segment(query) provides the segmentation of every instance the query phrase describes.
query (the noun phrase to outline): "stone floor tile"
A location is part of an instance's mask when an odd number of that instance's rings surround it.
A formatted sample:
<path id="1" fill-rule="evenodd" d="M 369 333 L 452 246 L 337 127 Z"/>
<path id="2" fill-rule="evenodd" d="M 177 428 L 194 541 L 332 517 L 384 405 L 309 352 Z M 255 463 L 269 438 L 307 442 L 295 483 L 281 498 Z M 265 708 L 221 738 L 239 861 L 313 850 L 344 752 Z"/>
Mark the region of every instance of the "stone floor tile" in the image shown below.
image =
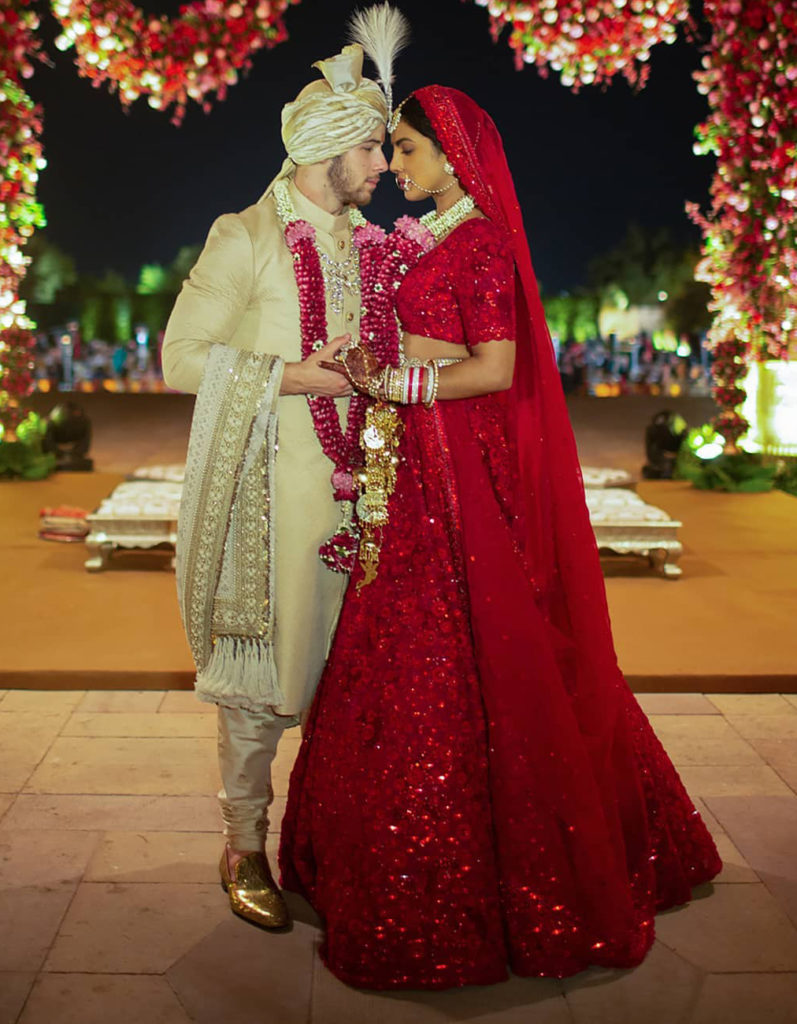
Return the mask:
<path id="1" fill-rule="evenodd" d="M 78 889 L 47 958 L 45 969 L 50 972 L 161 974 L 229 916 L 228 901 L 218 885 L 158 884 L 84 883 Z"/>
<path id="2" fill-rule="evenodd" d="M 195 1024 L 306 1024 L 310 1019 L 311 982 L 314 946 L 318 936 L 317 927 L 295 920 L 289 932 L 269 933 L 236 918 L 228 912 L 225 920 L 194 945 L 167 973 L 167 979 Z M 335 1024 L 349 1024 L 345 1017 Z"/>
<path id="3" fill-rule="evenodd" d="M 787 714 L 777 715 L 726 715 L 726 720 L 741 736 L 749 741 L 767 739 L 778 739 L 791 741 L 797 749 L 797 709 L 791 709 Z"/>
<path id="4" fill-rule="evenodd" d="M 797 931 L 763 883 L 742 885 L 716 885 L 712 892 L 709 886 L 696 890 L 697 897 L 702 891 L 710 894 L 676 910 L 659 915 L 656 920 L 657 935 L 661 942 L 688 962 L 708 973 L 790 971 L 797 971 Z"/>
<path id="5" fill-rule="evenodd" d="M 688 1024 L 793 1024 L 797 1024 L 797 974 L 785 973 L 781 974 L 758 974 L 710 975 L 706 977 L 696 1005 Z"/>
<path id="6" fill-rule="evenodd" d="M 716 715 L 720 714 L 719 710 L 705 695 L 697 693 L 643 693 L 634 695 L 638 702 L 647 715 L 665 715 L 669 714 L 688 715 Z"/>
<path id="7" fill-rule="evenodd" d="M 793 791 L 797 792 L 797 739 L 771 738 L 751 739 L 750 743 L 764 760 L 768 763 L 776 773 Z"/>
<path id="8" fill-rule="evenodd" d="M 26 784 L 25 791 L 36 793 L 109 794 L 152 794 L 183 795 L 215 792 L 219 785 L 215 740 L 203 738 L 151 738 L 59 737 L 52 745 L 46 756 Z"/>
<path id="9" fill-rule="evenodd" d="M 0 1023 L 5 1024 L 14 1024 L 17 1020 L 27 998 L 36 976 L 34 972 L 0 972 Z"/>
<path id="10" fill-rule="evenodd" d="M 708 806 L 703 799 L 692 795 L 691 798 L 702 819 L 716 841 L 717 836 L 724 834 L 724 830 L 721 824 L 711 812 Z"/>
<path id="11" fill-rule="evenodd" d="M 797 694 L 782 694 L 781 696 L 789 703 L 793 706 L 797 708 Z"/>
<path id="12" fill-rule="evenodd" d="M 185 713 L 167 713 L 121 712 L 113 713 L 95 713 L 75 712 L 69 719 L 61 731 L 61 736 L 152 737 L 209 737 L 215 740 L 217 732 L 215 718 Z"/>
<path id="13" fill-rule="evenodd" d="M 74 887 L 61 886 L 50 888 L 38 886 L 23 888 L 0 888 L 0 971 L 37 971 L 42 963 L 74 894 Z"/>
<path id="14" fill-rule="evenodd" d="M 760 797 L 754 800 L 729 797 L 711 799 L 709 804 L 733 842 L 797 927 L 797 796 L 785 797 Z"/>
<path id="15" fill-rule="evenodd" d="M 13 803 L 16 798 L 16 794 L 12 793 L 0 793 L 0 824 L 6 812 Z"/>
<path id="16" fill-rule="evenodd" d="M 706 698 L 725 715 L 777 715 L 789 711 L 788 701 L 783 696 L 776 694 L 709 694 Z"/>
<path id="17" fill-rule="evenodd" d="M 729 836 L 725 832 L 713 837 L 723 864 L 723 868 L 721 872 L 713 881 L 715 885 L 722 883 L 730 884 L 753 883 L 762 881 L 736 847 Z"/>
<path id="18" fill-rule="evenodd" d="M 93 691 L 86 694 L 75 710 L 80 713 L 142 713 L 157 712 L 164 699 L 164 691 Z"/>
<path id="19" fill-rule="evenodd" d="M 707 716 L 655 715 L 650 720 L 658 737 L 676 766 L 703 765 L 763 765 L 762 759 L 752 746 L 739 736 L 722 716 Z"/>
<path id="20" fill-rule="evenodd" d="M 771 764 L 792 764 L 797 766 L 797 738 L 754 738 L 749 741 L 763 759 Z"/>
<path id="21" fill-rule="evenodd" d="M 22 788 L 56 739 L 60 730 L 68 717 L 68 711 L 51 714 L 40 714 L 34 711 L 0 711 L 0 787 L 5 792 L 17 792 Z"/>
<path id="22" fill-rule="evenodd" d="M 650 723 L 658 735 L 659 730 L 667 736 L 674 735 L 687 736 L 699 739 L 721 739 L 733 732 L 722 714 L 710 715 L 656 715 L 648 715 Z"/>
<path id="23" fill-rule="evenodd" d="M 74 710 L 81 701 L 85 695 L 85 691 L 61 691 L 9 690 L 1 706 L 3 713 L 20 711 L 33 712 L 39 715 L 52 715 Z"/>
<path id="24" fill-rule="evenodd" d="M 793 792 L 797 794 L 797 762 L 772 762 L 771 765 L 773 769 L 784 782 Z"/>
<path id="25" fill-rule="evenodd" d="M 685 1015 L 699 990 L 704 976 L 701 970 L 683 960 L 660 942 L 656 942 L 642 964 L 633 970 L 619 971 L 594 969 L 565 980 L 564 989 L 574 1024 L 652 1024 L 669 1024 L 686 1019 Z"/>
<path id="26" fill-rule="evenodd" d="M 218 881 L 218 861 L 222 847 L 222 839 L 217 830 L 213 832 L 170 832 L 164 831 L 142 832 L 124 832 L 114 831 L 106 833 L 96 848 L 84 876 L 85 882 L 140 882 L 213 883 Z"/>
<path id="27" fill-rule="evenodd" d="M 3 828 L 83 830 L 127 830 L 136 829 L 148 831 L 209 831 L 220 829 L 220 817 L 216 796 L 140 796 L 118 795 L 50 795 L 20 794 L 3 819 Z"/>
<path id="28" fill-rule="evenodd" d="M 151 976 L 84 974 L 59 974 L 45 973 L 40 975 L 30 996 L 18 1024 L 106 1024 L 110 1021 L 116 1024 L 190 1024 L 190 1019 L 164 977 Z"/>
<path id="29" fill-rule="evenodd" d="M 165 713 L 205 713 L 215 716 L 217 709 L 215 705 L 201 701 L 196 697 L 195 691 L 166 691 L 158 711 Z"/>
<path id="30" fill-rule="evenodd" d="M 768 765 L 744 765 L 742 766 L 686 766 L 679 769 L 679 774 L 690 796 L 706 798 L 714 796 L 788 796 L 793 794 L 789 788 Z"/>
<path id="31" fill-rule="evenodd" d="M 0 887 L 11 888 L 40 885 L 46 888 L 65 885 L 73 889 L 81 879 L 99 838 L 99 833 L 94 832 L 36 831 L 0 829 Z"/>
<path id="32" fill-rule="evenodd" d="M 572 1019 L 565 1000 L 560 982 L 548 979 L 527 979 L 512 977 L 506 982 L 491 986 L 474 986 L 437 992 L 419 991 L 379 992 L 352 989 L 335 978 L 318 959 L 313 974 L 313 1001 L 312 1024 L 394 1024 L 444 1024 L 465 1021 L 472 1024 L 569 1024 Z"/>

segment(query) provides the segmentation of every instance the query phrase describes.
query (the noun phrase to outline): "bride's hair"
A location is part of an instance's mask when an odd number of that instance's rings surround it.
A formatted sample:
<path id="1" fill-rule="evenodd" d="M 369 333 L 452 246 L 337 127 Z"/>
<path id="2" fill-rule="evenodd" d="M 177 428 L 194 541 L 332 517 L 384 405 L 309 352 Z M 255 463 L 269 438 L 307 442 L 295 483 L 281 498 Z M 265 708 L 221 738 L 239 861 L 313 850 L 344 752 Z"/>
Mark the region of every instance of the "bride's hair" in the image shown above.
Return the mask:
<path id="1" fill-rule="evenodd" d="M 442 148 L 434 129 L 420 102 L 414 95 L 410 95 L 400 106 L 400 118 L 406 121 L 413 129 L 429 139 L 438 152 L 442 152 Z"/>

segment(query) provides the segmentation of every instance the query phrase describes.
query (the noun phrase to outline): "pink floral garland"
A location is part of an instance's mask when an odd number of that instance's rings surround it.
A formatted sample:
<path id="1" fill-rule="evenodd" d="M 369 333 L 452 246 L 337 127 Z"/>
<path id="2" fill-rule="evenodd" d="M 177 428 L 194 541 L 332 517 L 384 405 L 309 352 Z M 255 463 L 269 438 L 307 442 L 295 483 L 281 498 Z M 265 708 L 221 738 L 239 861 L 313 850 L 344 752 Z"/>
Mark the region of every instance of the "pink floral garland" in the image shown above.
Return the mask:
<path id="1" fill-rule="evenodd" d="M 496 40 L 506 25 L 510 26 L 509 44 L 515 52 L 516 66 L 533 63 L 543 77 L 551 69 L 560 75 L 562 84 L 577 91 L 583 85 L 606 83 L 619 73 L 632 85 L 644 86 L 648 77 L 650 50 L 659 43 L 671 44 L 676 40 L 678 23 L 689 24 L 689 0 L 474 0 L 478 4 L 489 8 L 492 35 Z"/>
<path id="2" fill-rule="evenodd" d="M 19 299 L 18 289 L 29 262 L 23 247 L 36 228 L 45 224 L 41 204 L 36 201 L 36 185 L 39 173 L 45 165 L 41 143 L 41 110 L 27 95 L 23 82 L 33 76 L 35 61 L 42 59 L 41 43 L 36 33 L 39 27 L 39 16 L 31 7 L 31 0 L 0 0 L 0 442 L 16 442 L 18 429 L 29 413 L 25 401 L 31 390 L 33 377 L 33 340 L 24 302 Z"/>
<path id="3" fill-rule="evenodd" d="M 213 93 L 220 99 L 250 65 L 252 55 L 287 38 L 282 15 L 295 0 L 199 0 L 183 6 L 174 20 L 145 13 L 128 0 L 52 0 L 52 12 L 62 27 L 55 45 L 63 51 L 75 47 L 78 70 L 96 85 L 108 84 L 126 108 L 141 95 L 158 111 L 174 105 L 173 122 L 179 125 L 189 101 L 197 101 L 207 111 Z M 46 164 L 42 151 L 42 112 L 26 92 L 25 81 L 33 76 L 36 61 L 44 59 L 39 19 L 32 0 L 0 0 L 0 445 L 14 441 L 29 412 L 25 401 L 32 387 L 32 324 L 17 293 L 29 262 L 23 247 L 37 228 L 45 224 L 44 210 L 36 195 L 38 176 Z"/>
<path id="4" fill-rule="evenodd" d="M 250 69 L 252 55 L 261 48 L 274 46 L 288 37 L 282 19 L 286 8 L 299 0 L 199 0 L 181 7 L 179 17 L 172 19 L 151 15 L 127 0 L 52 0 L 53 11 L 63 30 L 55 45 L 62 50 L 75 46 L 78 71 L 98 86 L 105 82 L 117 89 L 123 106 L 128 106 L 140 96 L 146 96 L 151 107 L 161 110 L 175 104 L 173 122 L 180 124 L 189 99 L 201 103 L 206 112 L 210 107 L 209 96 L 215 92 L 223 101 L 228 87 L 237 81 L 239 72 Z"/>
<path id="5" fill-rule="evenodd" d="M 714 394 L 721 411 L 713 423 L 731 448 L 750 426 L 740 409 L 747 395 L 743 385 L 751 360 L 797 357 L 797 52 L 797 7 L 781 0 L 705 0 L 705 13 L 713 28 L 712 42 L 703 60 L 703 69 L 695 74 L 700 92 L 707 96 L 711 114 L 697 129 L 696 153 L 717 155 L 717 171 L 711 187 L 711 211 L 704 216 L 695 204 L 687 204 L 688 213 L 703 231 L 704 245 L 696 276 L 711 286 L 714 321 L 708 336 L 713 355 Z"/>
<path id="6" fill-rule="evenodd" d="M 433 242 L 432 234 L 411 218 L 403 217 L 396 224 L 396 230 L 388 237 L 379 226 L 368 224 L 355 227 L 352 241 L 359 251 L 362 304 L 360 335 L 383 365 L 398 365 L 400 338 L 395 313 L 395 295 L 404 276 Z M 322 451 L 335 466 L 331 478 L 335 500 L 345 503 L 343 520 L 338 530 L 318 551 L 322 560 L 333 571 L 351 573 L 356 559 L 359 535 L 350 505 L 357 497 L 356 473 L 361 464 L 360 438 L 370 398 L 356 393 L 350 401 L 345 432 L 342 427 L 335 400 L 327 396 L 306 396 Z M 284 235 L 286 243 L 294 258 L 294 267 L 299 293 L 302 359 L 307 358 L 327 343 L 326 299 L 322 268 L 315 242 L 315 228 L 306 221 L 297 219 L 286 225 Z"/>

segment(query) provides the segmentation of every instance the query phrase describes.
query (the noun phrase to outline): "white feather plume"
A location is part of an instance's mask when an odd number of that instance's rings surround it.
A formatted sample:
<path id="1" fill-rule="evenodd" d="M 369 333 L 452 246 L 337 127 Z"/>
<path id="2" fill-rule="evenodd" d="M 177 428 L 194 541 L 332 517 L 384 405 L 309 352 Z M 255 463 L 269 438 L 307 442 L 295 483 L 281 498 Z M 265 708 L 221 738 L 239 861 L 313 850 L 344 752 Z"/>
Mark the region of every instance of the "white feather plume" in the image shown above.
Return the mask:
<path id="1" fill-rule="evenodd" d="M 396 56 L 409 42 L 410 33 L 409 22 L 399 10 L 384 2 L 354 13 L 350 21 L 349 30 L 350 41 L 360 44 L 377 69 L 378 80 L 386 95 L 389 115 L 392 110 L 392 98 L 393 64 Z"/>

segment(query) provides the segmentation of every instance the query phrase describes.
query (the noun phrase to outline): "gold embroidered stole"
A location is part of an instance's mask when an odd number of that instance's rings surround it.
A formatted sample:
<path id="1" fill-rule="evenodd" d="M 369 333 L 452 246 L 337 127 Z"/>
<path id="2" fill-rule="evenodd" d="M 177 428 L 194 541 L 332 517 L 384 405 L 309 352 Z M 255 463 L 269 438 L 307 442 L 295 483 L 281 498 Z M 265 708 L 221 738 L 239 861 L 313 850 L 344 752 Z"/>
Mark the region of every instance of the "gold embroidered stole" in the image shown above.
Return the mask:
<path id="1" fill-rule="evenodd" d="M 274 579 L 273 490 L 278 418 L 277 402 L 284 363 L 279 357 L 241 351 L 225 345 L 211 346 L 193 415 L 179 518 L 176 562 L 178 593 L 183 623 L 197 670 L 196 690 L 200 699 L 255 711 L 284 703 L 274 660 Z"/>

